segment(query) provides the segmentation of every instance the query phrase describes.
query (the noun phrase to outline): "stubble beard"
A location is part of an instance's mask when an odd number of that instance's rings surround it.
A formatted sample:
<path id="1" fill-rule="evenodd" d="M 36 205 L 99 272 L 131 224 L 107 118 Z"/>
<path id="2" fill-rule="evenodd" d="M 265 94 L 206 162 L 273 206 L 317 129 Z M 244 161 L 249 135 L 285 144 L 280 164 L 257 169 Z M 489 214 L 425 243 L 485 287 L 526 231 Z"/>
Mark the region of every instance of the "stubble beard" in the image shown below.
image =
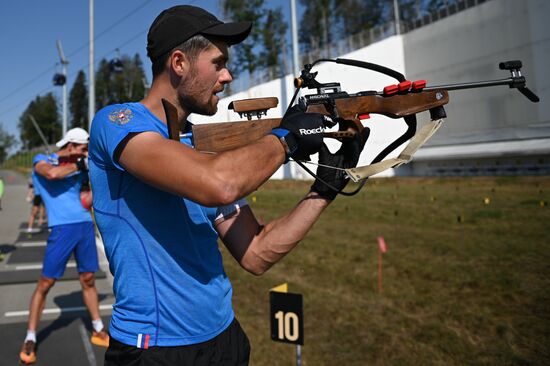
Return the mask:
<path id="1" fill-rule="evenodd" d="M 211 91 L 204 88 L 197 80 L 196 76 L 197 72 L 193 67 L 190 72 L 189 77 L 181 87 L 181 91 L 178 95 L 180 105 L 190 113 L 193 113 L 210 116 L 214 115 L 217 111 L 217 103 L 211 103 L 212 99 Z M 202 102 L 197 98 L 206 94 L 204 93 L 211 93 L 206 102 Z"/>

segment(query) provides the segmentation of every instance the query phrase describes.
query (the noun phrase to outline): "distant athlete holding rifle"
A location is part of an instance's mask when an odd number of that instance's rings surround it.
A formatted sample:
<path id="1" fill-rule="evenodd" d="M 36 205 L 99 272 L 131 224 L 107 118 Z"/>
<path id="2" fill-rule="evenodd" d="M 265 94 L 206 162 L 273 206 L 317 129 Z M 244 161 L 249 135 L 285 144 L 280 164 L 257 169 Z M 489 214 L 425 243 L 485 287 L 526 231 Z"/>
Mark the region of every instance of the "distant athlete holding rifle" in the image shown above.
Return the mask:
<path id="1" fill-rule="evenodd" d="M 27 365 L 36 362 L 36 331 L 45 304 L 46 296 L 57 280 L 62 277 L 67 263 L 72 253 L 74 253 L 83 293 L 83 298 L 92 319 L 93 330 L 91 342 L 96 345 L 108 347 L 109 338 L 100 317 L 94 272 L 99 269 L 93 222 L 90 213 L 82 206 L 80 196 L 81 186 L 87 174 L 86 156 L 88 147 L 88 133 L 79 127 L 68 131 L 64 137 L 57 144 L 59 152 L 49 155 L 39 154 L 34 157 L 33 164 L 34 181 L 46 206 L 48 221 L 51 232 L 48 238 L 41 276 L 31 299 L 27 334 L 20 353 L 20 360 Z"/>

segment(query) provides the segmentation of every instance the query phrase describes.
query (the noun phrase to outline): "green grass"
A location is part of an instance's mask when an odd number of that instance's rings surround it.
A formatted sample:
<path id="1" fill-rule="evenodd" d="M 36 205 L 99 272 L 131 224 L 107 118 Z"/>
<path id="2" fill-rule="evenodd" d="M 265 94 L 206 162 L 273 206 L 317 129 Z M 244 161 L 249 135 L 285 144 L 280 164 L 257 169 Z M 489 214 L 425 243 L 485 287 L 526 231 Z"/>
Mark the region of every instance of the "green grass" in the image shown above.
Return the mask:
<path id="1" fill-rule="evenodd" d="M 289 284 L 290 292 L 303 293 L 306 343 L 302 349 L 304 365 L 550 365 L 550 209 L 550 177 L 496 177 L 492 178 L 396 178 L 370 180 L 360 194 L 354 197 L 338 197 L 299 246 L 263 276 L 255 277 L 241 270 L 224 248 L 226 268 L 234 286 L 234 303 L 237 315 L 252 343 L 251 365 L 295 365 L 295 346 L 271 341 L 269 326 L 269 289 L 284 282 Z M 248 200 L 256 215 L 266 222 L 288 211 L 307 192 L 310 182 L 270 181 Z M 376 238 L 384 235 L 389 251 L 383 255 L 383 292 L 378 293 L 377 276 L 378 250 Z"/>
<path id="2" fill-rule="evenodd" d="M 32 160 L 34 156 L 38 153 L 45 153 L 45 150 L 41 148 L 38 148 L 31 151 L 20 151 L 15 154 L 10 156 L 9 158 L 0 164 L 0 169 L 14 170 L 20 173 L 25 174 L 29 174 L 32 170 Z"/>

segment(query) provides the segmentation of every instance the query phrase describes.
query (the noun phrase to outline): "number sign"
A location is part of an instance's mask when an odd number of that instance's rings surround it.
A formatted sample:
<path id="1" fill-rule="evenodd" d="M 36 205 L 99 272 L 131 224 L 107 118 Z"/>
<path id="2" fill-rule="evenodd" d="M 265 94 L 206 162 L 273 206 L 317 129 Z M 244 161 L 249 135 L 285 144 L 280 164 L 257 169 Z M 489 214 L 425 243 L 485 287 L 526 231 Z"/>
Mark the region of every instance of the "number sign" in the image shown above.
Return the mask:
<path id="1" fill-rule="evenodd" d="M 270 308 L 271 336 L 272 340 L 282 342 L 304 345 L 303 328 L 302 295 L 298 294 L 270 291 Z"/>

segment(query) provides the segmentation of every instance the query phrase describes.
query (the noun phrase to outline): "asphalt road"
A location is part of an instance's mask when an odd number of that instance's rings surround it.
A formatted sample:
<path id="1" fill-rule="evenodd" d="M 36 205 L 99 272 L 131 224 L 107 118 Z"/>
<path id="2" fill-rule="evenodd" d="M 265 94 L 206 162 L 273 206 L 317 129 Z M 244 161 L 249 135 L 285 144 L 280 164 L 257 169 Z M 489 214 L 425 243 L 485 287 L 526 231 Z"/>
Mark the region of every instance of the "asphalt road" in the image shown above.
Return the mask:
<path id="1" fill-rule="evenodd" d="M 26 226 L 31 206 L 25 199 L 27 188 L 26 177 L 13 172 L 0 170 L 5 186 L 0 213 L 0 305 L 0 365 L 18 365 L 19 352 L 26 333 L 29 302 L 39 276 L 48 233 L 48 229 L 44 227 L 40 233 L 28 234 L 22 231 Z M 72 258 L 68 265 L 63 278 L 57 282 L 48 295 L 37 335 L 37 365 L 92 366 L 103 365 L 105 348 L 95 346 L 90 343 L 91 329 L 91 321 L 83 303 L 80 285 Z M 108 326 L 114 297 L 112 293 L 112 282 L 103 251 L 101 239 L 96 236 L 101 269 L 96 275 L 96 285 L 100 302 L 100 309 L 104 324 Z"/>

